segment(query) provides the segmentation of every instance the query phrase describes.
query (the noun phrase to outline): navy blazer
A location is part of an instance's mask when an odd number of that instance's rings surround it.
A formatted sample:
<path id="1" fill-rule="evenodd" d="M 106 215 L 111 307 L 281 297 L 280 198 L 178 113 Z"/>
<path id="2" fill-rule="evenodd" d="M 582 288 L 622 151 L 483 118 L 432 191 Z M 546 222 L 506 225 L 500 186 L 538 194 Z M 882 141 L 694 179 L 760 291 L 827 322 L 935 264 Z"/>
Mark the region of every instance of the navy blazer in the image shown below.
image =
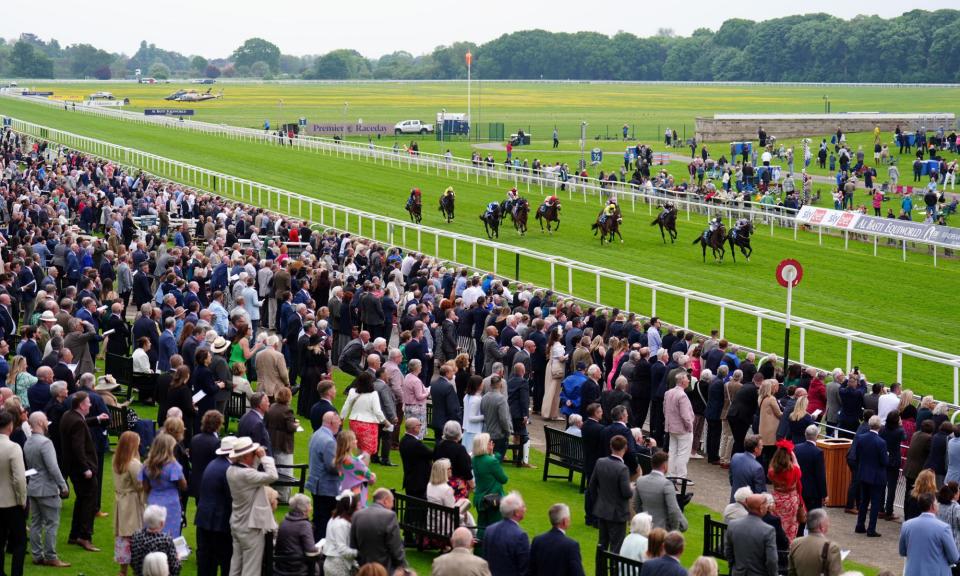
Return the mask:
<path id="1" fill-rule="evenodd" d="M 603 433 L 603 456 L 610 456 L 610 442 L 612 438 L 618 435 L 622 436 L 626 439 L 628 447 L 627 451 L 624 457 L 624 462 L 627 466 L 632 477 L 635 474 L 638 466 L 638 463 L 635 455 L 637 451 L 637 446 L 630 428 L 622 422 L 615 422 L 605 427 Z"/>
<path id="2" fill-rule="evenodd" d="M 32 375 L 36 375 L 37 370 L 40 366 L 42 361 L 42 354 L 35 340 L 31 339 L 27 339 L 22 342 L 18 353 L 25 358 L 27 365 L 27 372 Z"/>
<path id="3" fill-rule="evenodd" d="M 447 421 L 453 420 L 458 422 L 462 421 L 462 415 L 459 400 L 456 389 L 452 383 L 444 377 L 440 377 L 433 384 L 430 389 L 430 393 L 433 406 L 433 419 L 430 426 L 441 433 Z"/>
<path id="4" fill-rule="evenodd" d="M 888 459 L 886 443 L 878 434 L 870 431 L 858 435 L 857 457 L 858 461 L 858 478 L 860 482 L 875 485 L 886 485 L 886 467 Z"/>
<path id="5" fill-rule="evenodd" d="M 802 474 L 801 478 L 803 498 L 805 502 L 815 503 L 817 507 L 821 507 L 823 499 L 827 497 L 824 456 L 823 451 L 811 442 L 805 441 L 796 445 L 794 451 Z"/>
<path id="6" fill-rule="evenodd" d="M 272 448 L 269 434 L 265 425 L 263 416 L 251 409 L 241 417 L 238 424 L 237 437 L 249 436 L 255 442 L 259 443 L 265 450 L 268 455 L 272 456 Z"/>
<path id="7" fill-rule="evenodd" d="M 574 540 L 568 537 L 560 530 L 555 528 L 535 537 L 531 545 L 528 576 L 584 576 L 583 566 L 579 544 Z"/>
<path id="8" fill-rule="evenodd" d="M 226 471 L 230 467 L 230 463 L 224 455 L 216 458 L 207 465 L 200 483 L 199 493 L 195 518 L 195 526 L 207 530 L 230 534 L 230 518 L 232 511 L 232 497 L 226 477 Z"/>
<path id="9" fill-rule="evenodd" d="M 320 399 L 311 407 L 309 416 L 313 430 L 315 431 L 322 427 L 322 423 L 325 413 L 332 411 L 337 413 L 337 410 L 329 400 L 325 399 Z"/>
<path id="10" fill-rule="evenodd" d="M 669 556 L 663 556 L 644 562 L 642 572 L 642 576 L 687 576 L 687 572 L 676 558 Z"/>
<path id="11" fill-rule="evenodd" d="M 597 460 L 605 454 L 603 444 L 605 437 L 603 425 L 593 419 L 585 418 L 583 426 L 581 430 L 581 436 L 583 440 L 584 466 L 584 474 L 585 478 L 589 479 Z"/>
<path id="12" fill-rule="evenodd" d="M 202 432 L 193 436 L 190 442 L 190 450 L 191 472 L 189 480 L 189 491 L 192 496 L 199 498 L 200 487 L 204 472 L 208 466 L 217 456 L 215 452 L 219 447 L 220 441 L 216 434 Z"/>
<path id="13" fill-rule="evenodd" d="M 530 557 L 530 544 L 529 537 L 517 523 L 511 520 L 501 520 L 487 527 L 484 533 L 484 558 L 488 563 L 491 574 L 498 576 L 527 576 Z"/>
<path id="14" fill-rule="evenodd" d="M 752 453 L 742 452 L 733 455 L 730 462 L 729 475 L 731 487 L 730 498 L 730 503 L 734 503 L 734 493 L 740 488 L 746 486 L 750 487 L 755 494 L 766 492 L 766 476 L 762 465 Z"/>

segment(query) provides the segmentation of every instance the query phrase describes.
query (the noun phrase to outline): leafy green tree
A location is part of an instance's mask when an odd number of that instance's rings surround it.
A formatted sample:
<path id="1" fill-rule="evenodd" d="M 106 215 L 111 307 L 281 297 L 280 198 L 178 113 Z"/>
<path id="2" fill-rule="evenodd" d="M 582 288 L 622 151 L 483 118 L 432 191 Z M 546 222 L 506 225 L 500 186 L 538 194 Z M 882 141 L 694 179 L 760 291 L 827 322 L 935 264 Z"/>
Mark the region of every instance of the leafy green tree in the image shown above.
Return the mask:
<path id="1" fill-rule="evenodd" d="M 209 63 L 207 59 L 199 55 L 195 55 L 191 60 L 191 64 L 192 70 L 197 72 L 198 74 L 203 73 L 206 69 Z"/>
<path id="2" fill-rule="evenodd" d="M 262 61 L 257 61 L 250 66 L 250 72 L 251 76 L 259 78 L 264 78 L 273 77 L 269 66 L 266 62 Z"/>
<path id="3" fill-rule="evenodd" d="M 280 51 L 277 46 L 261 38 L 252 38 L 247 40 L 239 47 L 234 52 L 231 58 L 238 68 L 241 66 L 246 66 L 250 67 L 255 63 L 259 61 L 263 61 L 270 67 L 271 71 L 278 71 L 280 63 Z"/>
<path id="4" fill-rule="evenodd" d="M 36 49 L 28 42 L 21 40 L 14 45 L 10 55 L 11 71 L 12 75 L 16 77 L 31 78 L 53 78 L 53 61 L 44 53 Z"/>
<path id="5" fill-rule="evenodd" d="M 156 62 L 150 67 L 149 71 L 149 75 L 155 78 L 160 80 L 164 80 L 169 79 L 171 72 L 168 66 L 161 62 Z"/>
<path id="6" fill-rule="evenodd" d="M 205 77 L 213 79 L 218 78 L 221 74 L 221 70 L 216 66 L 212 64 L 208 64 L 205 68 L 204 73 Z"/>

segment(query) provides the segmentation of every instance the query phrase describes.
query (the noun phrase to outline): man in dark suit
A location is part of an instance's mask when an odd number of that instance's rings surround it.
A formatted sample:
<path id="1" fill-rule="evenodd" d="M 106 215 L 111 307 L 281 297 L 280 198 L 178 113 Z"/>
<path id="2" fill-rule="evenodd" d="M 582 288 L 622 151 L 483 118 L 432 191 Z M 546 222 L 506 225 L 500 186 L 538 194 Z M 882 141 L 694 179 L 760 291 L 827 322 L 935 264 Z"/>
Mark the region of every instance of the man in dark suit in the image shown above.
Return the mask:
<path id="1" fill-rule="evenodd" d="M 732 399 L 728 412 L 728 420 L 733 437 L 733 444 L 732 453 L 744 452 L 744 439 L 748 430 L 753 423 L 754 416 L 758 408 L 758 400 L 759 396 L 757 382 L 746 380 L 741 388 Z M 762 376 L 758 379 L 762 382 Z"/>
<path id="2" fill-rule="evenodd" d="M 543 329 L 543 321 L 540 317 L 533 321 L 533 331 L 529 334 L 529 339 L 533 344 L 533 349 L 531 353 L 531 359 L 533 371 L 533 388 L 534 406 L 542 406 L 542 401 L 544 393 L 544 384 L 547 362 L 546 349 L 547 339 Z"/>
<path id="3" fill-rule="evenodd" d="M 529 576 L 584 576 L 583 566 L 580 550 L 579 543 L 566 535 L 565 531 L 569 528 L 571 520 L 568 506 L 564 504 L 555 504 L 549 508 L 549 516 L 552 528 L 547 532 L 539 535 L 533 539 L 530 552 L 530 560 L 528 572 Z"/>
<path id="4" fill-rule="evenodd" d="M 593 506 L 593 514 L 599 526 L 599 547 L 618 553 L 625 536 L 625 523 L 630 517 L 629 505 L 632 492 L 628 469 L 623 460 L 627 447 L 626 439 L 619 434 L 609 441 L 610 456 L 597 461 L 589 482 L 588 490 Z"/>
<path id="5" fill-rule="evenodd" d="M 361 565 L 372 562 L 377 562 L 386 568 L 388 574 L 392 574 L 399 568 L 405 568 L 407 564 L 396 513 L 392 511 L 394 500 L 392 493 L 387 488 L 379 488 L 373 495 L 373 503 L 355 513 L 352 518 L 350 530 L 350 546 L 356 549 L 358 554 L 357 560 Z"/>
<path id="6" fill-rule="evenodd" d="M 523 363 L 513 365 L 511 376 L 507 382 L 508 402 L 515 441 L 522 446 L 522 455 L 521 466 L 527 468 L 533 468 L 529 461 L 530 443 L 529 434 L 527 430 L 527 424 L 529 420 L 530 401 L 529 394 L 529 385 Z"/>
<path id="7" fill-rule="evenodd" d="M 581 432 L 583 440 L 584 466 L 584 478 L 590 478 L 594 469 L 597 460 L 603 456 L 605 451 L 604 444 L 605 439 L 604 426 L 599 422 L 602 418 L 602 406 L 598 403 L 594 403 L 586 407 L 587 417 L 584 422 Z M 592 503 L 589 494 L 585 494 L 585 502 L 586 525 L 591 526 L 597 525 L 593 516 Z"/>
<path id="8" fill-rule="evenodd" d="M 139 270 L 133 276 L 133 294 L 132 296 L 134 305 L 139 308 L 144 304 L 152 301 L 154 295 L 152 289 L 152 280 L 149 274 L 149 263 L 145 261 L 140 264 Z"/>
<path id="9" fill-rule="evenodd" d="M 333 404 L 336 394 L 336 387 L 334 382 L 330 380 L 320 381 L 317 387 L 317 392 L 319 399 L 311 408 L 309 417 L 314 431 L 318 430 L 322 425 L 324 414 L 331 411 L 337 412 L 336 408 Z"/>
<path id="10" fill-rule="evenodd" d="M 432 399 L 433 410 L 431 427 L 435 432 L 437 438 L 441 438 L 444 426 L 449 420 L 462 421 L 462 410 L 455 385 L 451 381 L 454 373 L 454 369 L 451 363 L 444 363 L 440 368 L 439 377 L 430 388 L 430 395 Z"/>
<path id="11" fill-rule="evenodd" d="M 151 349 L 147 352 L 152 365 L 155 365 L 158 358 L 159 350 L 159 340 L 160 332 L 157 324 L 152 318 L 153 306 L 148 303 L 140 307 L 141 313 L 134 322 L 132 330 L 133 341 L 137 341 L 142 337 L 147 337 L 151 343 Z"/>
<path id="12" fill-rule="evenodd" d="M 730 522 L 725 535 L 725 555 L 728 560 L 731 576 L 778 576 L 778 558 L 775 529 L 762 519 L 768 512 L 766 495 L 752 495 L 747 498 L 745 505 L 749 512 L 747 516 Z"/>
<path id="13" fill-rule="evenodd" d="M 600 368 L 595 365 L 591 365 L 586 372 L 587 379 L 581 384 L 581 401 L 580 405 L 582 410 L 584 410 L 583 416 L 586 417 L 586 407 L 595 402 L 600 402 L 601 398 L 601 390 L 599 381 L 602 376 Z M 577 369 L 579 372 L 579 363 Z"/>
<path id="14" fill-rule="evenodd" d="M 744 486 L 750 487 L 754 494 L 766 492 L 766 475 L 762 465 L 758 459 L 762 451 L 762 443 L 759 435 L 749 435 L 744 440 L 744 451 L 733 455 L 731 459 L 729 470 L 729 477 L 731 486 L 730 503 L 735 502 L 734 493 L 740 488 Z"/>
<path id="15" fill-rule="evenodd" d="M 113 354 L 122 356 L 126 356 L 130 354 L 130 337 L 131 333 L 129 325 L 123 317 L 124 307 L 122 303 L 118 302 L 112 305 L 111 314 L 106 323 L 106 331 L 114 330 L 107 337 L 107 352 Z"/>
<path id="16" fill-rule="evenodd" d="M 410 417 L 405 422 L 405 434 L 400 443 L 399 449 L 403 470 L 403 485 L 404 491 L 407 495 L 426 500 L 426 493 L 433 462 L 433 452 L 418 438 L 422 423 L 416 418 Z"/>
<path id="17" fill-rule="evenodd" d="M 614 437 L 619 436 L 623 437 L 627 443 L 627 450 L 623 458 L 624 462 L 628 469 L 631 477 L 636 474 L 638 467 L 636 456 L 637 449 L 636 442 L 628 425 L 629 414 L 625 406 L 618 405 L 613 408 L 611 416 L 612 423 L 604 428 L 603 450 L 605 455 L 609 455 L 610 451 L 611 441 Z"/>
<path id="18" fill-rule="evenodd" d="M 36 327 L 32 326 L 26 326 L 23 330 L 23 339 L 20 344 L 17 353 L 26 359 L 27 367 L 27 372 L 32 375 L 36 375 L 37 368 L 41 365 L 42 355 L 36 340 Z"/>
<path id="19" fill-rule="evenodd" d="M 202 418 L 200 431 L 190 439 L 190 464 L 191 474 L 189 480 L 189 492 L 195 499 L 199 499 L 201 482 L 205 471 L 208 466 L 217 456 L 216 452 L 220 445 L 220 441 L 217 434 L 223 423 L 223 416 L 215 411 L 207 411 Z"/>
<path id="20" fill-rule="evenodd" d="M 251 409 L 241 417 L 238 424 L 237 433 L 238 437 L 250 437 L 254 442 L 258 443 L 264 448 L 268 455 L 272 455 L 272 447 L 269 434 L 265 425 L 264 417 L 268 410 L 270 405 L 269 397 L 264 392 L 255 392 L 250 399 L 250 403 Z"/>
<path id="21" fill-rule="evenodd" d="M 70 402 L 71 409 L 62 416 L 59 426 L 65 470 L 73 484 L 76 497 L 72 523 L 68 542 L 80 546 L 89 551 L 100 551 L 92 543 L 93 525 L 96 511 L 99 488 L 97 480 L 98 460 L 97 450 L 86 419 L 92 404 L 87 392 L 81 391 L 74 394 Z M 109 415 L 103 414 L 98 417 L 106 420 Z"/>
<path id="22" fill-rule="evenodd" d="M 805 441 L 795 447 L 794 452 L 801 471 L 802 493 L 803 503 L 808 511 L 823 507 L 827 497 L 824 454 L 822 450 L 816 446 L 816 441 L 819 431 L 819 427 L 812 424 L 805 431 Z M 797 534 L 804 533 L 801 526 Z"/>
<path id="23" fill-rule="evenodd" d="M 484 542 L 483 555 L 489 564 L 490 572 L 499 576 L 527 576 L 530 556 L 530 544 L 529 537 L 519 525 L 525 515 L 526 509 L 525 504 L 518 492 L 512 492 L 502 498 L 500 504 L 501 520 L 488 526 L 484 533 Z"/>
<path id="24" fill-rule="evenodd" d="M 664 539 L 663 546 L 664 555 L 645 562 L 643 566 L 643 572 L 644 576 L 687 576 L 687 572 L 681 564 L 680 559 L 683 553 L 685 546 L 685 542 L 683 534 L 677 531 L 673 531 L 668 533 Z"/>
<path id="25" fill-rule="evenodd" d="M 879 435 L 879 431 L 882 426 L 882 422 L 878 416 L 872 416 L 868 422 L 869 430 L 859 435 L 857 445 L 858 478 L 860 483 L 860 499 L 857 524 L 855 529 L 857 533 L 866 533 L 868 537 L 880 537 L 876 531 L 876 524 L 882 503 L 886 481 L 886 466 L 888 458 L 886 443 Z M 869 527 L 865 528 L 865 523 L 868 505 L 870 510 L 870 518 Z"/>

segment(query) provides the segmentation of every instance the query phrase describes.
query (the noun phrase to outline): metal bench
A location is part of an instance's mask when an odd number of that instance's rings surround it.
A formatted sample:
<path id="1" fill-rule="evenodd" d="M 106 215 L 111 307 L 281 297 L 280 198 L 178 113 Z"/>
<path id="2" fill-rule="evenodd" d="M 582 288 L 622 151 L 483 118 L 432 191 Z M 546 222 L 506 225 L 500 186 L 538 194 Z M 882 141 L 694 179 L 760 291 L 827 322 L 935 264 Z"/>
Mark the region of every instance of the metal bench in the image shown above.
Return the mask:
<path id="1" fill-rule="evenodd" d="M 579 472 L 581 476 L 579 490 L 584 493 L 586 482 L 584 471 L 585 463 L 582 438 L 551 427 L 544 427 L 546 448 L 542 480 L 546 482 L 548 478 L 566 478 L 568 482 L 572 482 L 574 472 Z M 569 472 L 565 475 L 549 475 L 549 468 L 551 464 L 565 469 Z"/>
<path id="2" fill-rule="evenodd" d="M 108 435 L 119 437 L 123 432 L 129 430 L 129 421 L 127 417 L 127 412 L 125 408 L 119 408 L 111 405 L 107 405 L 109 420 Z"/>
<path id="3" fill-rule="evenodd" d="M 232 391 L 227 404 L 224 424 L 226 433 L 229 433 L 231 419 L 239 420 L 245 414 L 248 404 L 245 394 L 241 392 Z"/>
<path id="4" fill-rule="evenodd" d="M 596 576 L 640 576 L 643 566 L 643 562 L 621 556 L 613 552 L 607 551 L 597 545 L 596 560 Z"/>
<path id="5" fill-rule="evenodd" d="M 430 541 L 448 545 L 453 531 L 460 526 L 460 512 L 457 508 L 445 506 L 393 491 L 394 501 L 394 507 L 400 528 L 404 531 L 404 542 L 415 541 L 417 549 L 421 551 L 425 548 L 425 543 Z"/>
<path id="6" fill-rule="evenodd" d="M 303 493 L 305 489 L 306 476 L 309 468 L 308 464 L 275 464 L 278 471 L 278 479 L 272 483 L 272 487 L 277 488 L 283 487 L 296 488 L 299 493 Z M 290 471 L 286 474 L 284 471 Z"/>
<path id="7" fill-rule="evenodd" d="M 105 356 L 105 364 L 104 362 L 105 373 L 113 376 L 117 383 L 126 386 L 126 399 L 131 399 L 131 388 L 134 383 L 133 362 L 131 357 L 108 353 Z"/>

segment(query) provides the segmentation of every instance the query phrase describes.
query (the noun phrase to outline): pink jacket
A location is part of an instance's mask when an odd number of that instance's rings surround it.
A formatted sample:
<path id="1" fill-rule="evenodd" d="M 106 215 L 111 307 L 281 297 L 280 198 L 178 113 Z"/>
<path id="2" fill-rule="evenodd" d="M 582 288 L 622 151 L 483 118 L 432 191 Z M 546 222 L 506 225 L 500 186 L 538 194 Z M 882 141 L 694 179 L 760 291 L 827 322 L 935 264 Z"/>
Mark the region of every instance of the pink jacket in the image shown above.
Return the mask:
<path id="1" fill-rule="evenodd" d="M 664 398 L 664 414 L 667 432 L 673 434 L 693 433 L 694 415 L 691 403 L 685 391 L 677 385 L 675 387 L 667 391 Z"/>
<path id="2" fill-rule="evenodd" d="M 429 396 L 429 389 L 426 388 L 418 376 L 411 373 L 406 375 L 402 387 L 402 403 L 407 406 L 420 405 L 426 406 L 426 400 Z"/>

